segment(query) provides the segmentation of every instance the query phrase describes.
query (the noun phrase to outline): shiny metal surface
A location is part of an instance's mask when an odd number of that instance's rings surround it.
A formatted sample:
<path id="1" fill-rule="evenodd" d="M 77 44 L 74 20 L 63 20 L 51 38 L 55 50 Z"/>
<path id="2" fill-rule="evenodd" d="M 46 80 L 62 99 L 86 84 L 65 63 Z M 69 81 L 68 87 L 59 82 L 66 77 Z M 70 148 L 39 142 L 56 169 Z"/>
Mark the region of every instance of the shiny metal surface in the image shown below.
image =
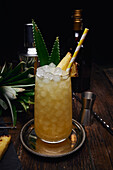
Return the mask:
<path id="1" fill-rule="evenodd" d="M 93 92 L 87 91 L 85 92 L 83 92 L 82 95 L 81 100 L 82 98 L 83 107 L 84 109 L 88 109 L 92 110 L 93 105 L 96 98 L 96 96 Z"/>
<path id="2" fill-rule="evenodd" d="M 92 123 L 91 118 L 93 105 L 96 98 L 96 95 L 93 93 L 88 91 L 83 93 L 82 94 L 82 98 L 81 96 L 82 102 L 82 108 L 80 114 L 80 121 L 82 125 L 86 126 L 90 126 Z"/>
<path id="3" fill-rule="evenodd" d="M 31 120 L 23 126 L 23 127 L 20 134 L 20 138 L 23 145 L 28 151 L 34 154 L 39 156 L 55 158 L 65 156 L 70 154 L 78 150 L 83 144 L 85 140 L 85 133 L 84 128 L 81 126 L 82 125 L 73 119 L 72 120 L 72 131 L 69 137 L 63 142 L 55 144 L 46 143 L 41 140 L 41 139 L 36 136 L 34 129 L 34 119 L 33 119 Z"/>
<path id="4" fill-rule="evenodd" d="M 91 92 L 85 92 L 82 94 L 83 98 L 87 97 L 86 98 L 90 99 L 87 103 L 87 100 L 85 99 L 83 100 L 82 98 L 82 100 L 74 93 L 73 92 L 73 97 L 75 97 L 77 101 L 78 100 L 81 104 L 85 104 L 84 105 L 84 107 L 88 108 L 91 108 L 91 110 L 94 103 L 95 98 L 96 100 L 96 95 L 95 95 Z M 113 135 L 113 128 L 109 127 L 111 126 L 105 122 L 97 113 L 92 110 L 91 111 L 93 112 L 91 112 L 94 117 L 102 124 L 102 126 L 106 128 L 111 135 Z M 91 114 L 88 114 L 89 109 L 88 110 L 86 109 L 83 111 L 82 109 L 82 117 L 80 117 L 81 122 L 83 122 L 84 119 L 84 123 L 86 126 L 86 121 L 88 121 L 88 119 L 86 117 L 90 115 Z M 91 124 L 89 123 L 91 120 L 91 116 L 90 118 L 88 123 Z M 92 99 L 90 98 L 93 98 L 93 101 L 89 101 Z M 86 116 L 85 114 L 86 112 Z M 84 103 L 83 102 L 84 100 Z M 84 118 L 85 117 L 85 120 Z"/>

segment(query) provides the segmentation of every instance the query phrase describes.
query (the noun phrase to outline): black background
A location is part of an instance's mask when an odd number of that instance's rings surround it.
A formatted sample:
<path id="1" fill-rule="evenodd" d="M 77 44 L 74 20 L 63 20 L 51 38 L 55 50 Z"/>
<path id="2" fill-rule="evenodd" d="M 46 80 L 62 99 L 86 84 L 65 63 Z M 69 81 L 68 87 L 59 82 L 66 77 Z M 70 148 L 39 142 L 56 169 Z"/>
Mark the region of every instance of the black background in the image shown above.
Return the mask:
<path id="1" fill-rule="evenodd" d="M 18 1 L 9 1 L 3 0 L 5 1 L 1 1 L 0 10 L 0 39 L 1 43 L 0 48 L 0 62 L 8 61 L 17 60 L 19 52 L 23 49 L 24 43 L 24 24 L 29 23 L 34 19 L 41 31 L 45 40 L 45 41 L 50 52 L 56 36 L 59 36 L 60 40 L 69 33 L 72 28 L 71 25 L 71 17 L 73 9 L 83 9 L 83 16 L 84 26 L 89 28 L 90 30 L 89 34 L 90 36 L 91 52 L 91 56 L 93 60 L 101 65 L 106 64 L 112 64 L 113 58 L 112 53 L 112 41 L 113 37 L 112 20 L 113 22 L 112 15 L 112 3 L 111 5 L 104 2 L 100 4 L 95 1 L 90 1 L 90 3 L 85 3 L 78 1 L 74 1 L 72 4 L 71 1 L 65 2 L 51 1 L 49 4 L 49 1 L 22 1 L 24 2 Z"/>

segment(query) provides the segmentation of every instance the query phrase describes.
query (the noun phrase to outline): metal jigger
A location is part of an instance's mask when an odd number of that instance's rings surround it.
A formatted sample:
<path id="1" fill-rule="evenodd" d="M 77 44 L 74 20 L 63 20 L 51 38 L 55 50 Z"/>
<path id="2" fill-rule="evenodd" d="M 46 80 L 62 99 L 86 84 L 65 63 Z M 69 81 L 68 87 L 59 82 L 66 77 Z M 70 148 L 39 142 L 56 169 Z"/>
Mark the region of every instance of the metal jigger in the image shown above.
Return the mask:
<path id="1" fill-rule="evenodd" d="M 91 122 L 92 113 L 90 113 L 94 110 L 92 110 L 94 102 L 96 98 L 96 95 L 94 93 L 90 92 L 83 92 L 81 97 L 82 101 L 82 108 L 80 114 L 80 121 L 82 125 L 86 126 L 90 126 L 92 121 Z"/>

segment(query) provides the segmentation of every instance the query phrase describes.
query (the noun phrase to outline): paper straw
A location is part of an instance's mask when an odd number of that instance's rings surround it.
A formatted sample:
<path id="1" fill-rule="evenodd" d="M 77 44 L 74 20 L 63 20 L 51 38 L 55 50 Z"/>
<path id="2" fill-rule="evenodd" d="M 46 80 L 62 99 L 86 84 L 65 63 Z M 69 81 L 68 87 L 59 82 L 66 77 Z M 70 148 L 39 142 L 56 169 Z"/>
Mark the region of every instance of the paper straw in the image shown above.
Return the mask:
<path id="1" fill-rule="evenodd" d="M 85 28 L 85 29 L 78 44 L 74 53 L 67 68 L 66 71 L 69 72 L 73 63 L 74 62 L 81 47 L 81 45 L 82 45 L 85 38 L 89 30 L 90 29 Z"/>

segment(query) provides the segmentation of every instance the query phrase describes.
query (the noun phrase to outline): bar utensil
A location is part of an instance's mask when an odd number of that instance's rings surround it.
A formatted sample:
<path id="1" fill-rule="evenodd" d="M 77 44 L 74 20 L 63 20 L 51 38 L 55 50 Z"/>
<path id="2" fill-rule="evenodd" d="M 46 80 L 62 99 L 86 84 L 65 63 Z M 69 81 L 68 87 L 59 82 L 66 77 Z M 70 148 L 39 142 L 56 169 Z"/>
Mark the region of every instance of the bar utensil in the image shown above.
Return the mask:
<path id="1" fill-rule="evenodd" d="M 91 112 L 96 119 L 101 123 L 104 128 L 106 128 L 107 131 L 112 135 L 113 135 L 113 129 L 109 126 L 111 125 L 109 125 L 95 112 L 94 112 L 92 108 L 94 103 L 95 99 L 93 99 L 93 100 L 89 102 L 89 100 L 87 103 L 85 99 L 84 99 L 81 100 L 73 91 L 73 98 L 74 96 L 76 100 L 78 100 L 83 106 L 83 100 L 84 102 L 84 107 L 87 106 L 88 108 L 88 105 L 90 109 L 91 107 Z M 93 94 L 91 91 L 90 93 L 88 92 L 89 93 L 85 92 L 81 95 L 83 95 L 83 99 L 84 97 L 84 93 L 86 97 L 87 95 L 87 97 L 90 96 L 91 98 L 91 92 Z M 94 98 L 94 96 L 92 96 L 93 98 Z M 95 96 L 96 99 L 96 94 Z"/>
<path id="2" fill-rule="evenodd" d="M 16 129 L 17 127 L 16 126 L 9 126 L 10 125 L 12 124 L 12 122 L 2 122 L 0 123 L 0 129 Z M 8 126 L 7 126 L 8 125 Z"/>
<path id="3" fill-rule="evenodd" d="M 92 122 L 92 118 L 91 120 L 92 114 L 92 110 L 94 102 L 96 98 L 96 95 L 91 92 L 86 92 L 82 93 L 81 99 L 82 101 L 82 108 L 80 114 L 80 123 L 85 126 L 90 126 Z"/>

